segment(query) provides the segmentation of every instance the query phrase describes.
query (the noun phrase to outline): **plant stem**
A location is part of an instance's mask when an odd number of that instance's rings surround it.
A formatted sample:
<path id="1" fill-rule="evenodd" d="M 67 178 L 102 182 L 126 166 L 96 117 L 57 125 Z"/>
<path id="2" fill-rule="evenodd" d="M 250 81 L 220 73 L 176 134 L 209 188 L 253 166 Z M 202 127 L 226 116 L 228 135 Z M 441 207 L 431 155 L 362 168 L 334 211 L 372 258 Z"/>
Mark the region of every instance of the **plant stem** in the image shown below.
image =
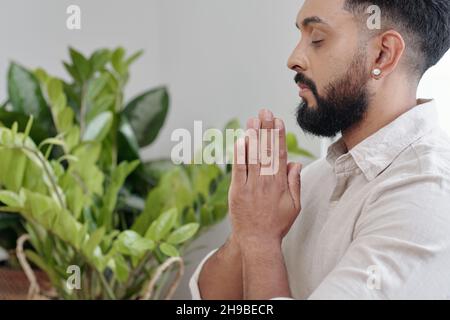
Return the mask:
<path id="1" fill-rule="evenodd" d="M 85 128 L 86 106 L 86 98 L 87 84 L 86 82 L 82 84 L 81 92 L 80 111 L 80 128 L 81 136 L 84 132 Z"/>
<path id="2" fill-rule="evenodd" d="M 57 185 L 55 180 L 54 180 L 47 167 L 47 163 L 44 158 L 43 160 L 40 153 L 32 149 L 25 146 L 21 147 L 19 147 L 19 149 L 23 148 L 25 150 L 32 153 L 33 154 L 38 158 L 42 165 L 45 172 L 51 183 L 52 188 L 55 193 L 62 208 L 66 208 L 63 200 L 61 195 L 59 193 Z"/>
<path id="3" fill-rule="evenodd" d="M 101 281 L 109 299 L 113 300 L 117 299 L 116 298 L 109 285 L 107 281 L 102 272 L 99 271 L 95 269 Z"/>

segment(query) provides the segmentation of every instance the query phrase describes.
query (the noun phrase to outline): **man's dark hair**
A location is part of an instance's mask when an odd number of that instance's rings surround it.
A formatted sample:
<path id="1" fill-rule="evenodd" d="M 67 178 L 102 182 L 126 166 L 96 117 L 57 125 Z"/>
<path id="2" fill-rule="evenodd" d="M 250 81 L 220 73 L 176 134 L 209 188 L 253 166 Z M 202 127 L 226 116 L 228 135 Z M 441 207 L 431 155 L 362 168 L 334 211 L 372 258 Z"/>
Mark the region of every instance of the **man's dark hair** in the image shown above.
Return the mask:
<path id="1" fill-rule="evenodd" d="M 381 14 L 382 30 L 391 28 L 399 32 L 403 37 L 406 43 L 407 49 L 405 53 L 409 64 L 414 72 L 420 77 L 431 67 L 435 65 L 444 55 L 450 47 L 450 0 L 346 0 L 344 9 L 358 15 L 368 17 L 366 11 L 369 6 L 374 5 L 378 6 L 381 10 Z"/>

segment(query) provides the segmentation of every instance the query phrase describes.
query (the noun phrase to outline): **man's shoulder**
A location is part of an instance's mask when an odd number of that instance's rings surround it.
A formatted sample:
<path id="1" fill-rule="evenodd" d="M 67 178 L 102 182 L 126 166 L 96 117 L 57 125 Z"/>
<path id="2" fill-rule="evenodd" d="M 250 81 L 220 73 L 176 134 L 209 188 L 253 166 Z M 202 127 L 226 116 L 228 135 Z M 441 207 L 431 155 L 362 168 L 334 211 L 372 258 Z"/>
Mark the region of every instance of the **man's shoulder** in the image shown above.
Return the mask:
<path id="1" fill-rule="evenodd" d="M 420 139 L 412 143 L 411 147 L 415 154 L 415 158 L 417 162 L 420 173 L 425 174 L 434 173 L 442 175 L 445 179 L 450 179 L 450 136 L 440 128 L 439 128 L 424 136 Z"/>

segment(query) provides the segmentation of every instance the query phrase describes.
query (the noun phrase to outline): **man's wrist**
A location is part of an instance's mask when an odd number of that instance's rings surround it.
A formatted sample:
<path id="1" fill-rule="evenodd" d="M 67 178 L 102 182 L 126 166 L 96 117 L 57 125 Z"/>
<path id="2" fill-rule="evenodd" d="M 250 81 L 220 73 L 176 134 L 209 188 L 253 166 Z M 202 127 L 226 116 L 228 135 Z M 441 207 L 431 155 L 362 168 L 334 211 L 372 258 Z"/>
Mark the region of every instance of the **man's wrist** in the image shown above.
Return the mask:
<path id="1" fill-rule="evenodd" d="M 262 238 L 248 238 L 242 239 L 239 243 L 239 247 L 242 255 L 246 254 L 257 255 L 259 254 L 266 255 L 276 254 L 281 251 L 281 246 L 282 240 L 277 238 L 269 238 L 266 237 Z"/>
<path id="2" fill-rule="evenodd" d="M 239 248 L 239 243 L 236 238 L 234 234 L 231 234 L 219 251 L 219 254 L 226 259 L 227 258 L 233 258 L 241 255 L 240 246 Z"/>

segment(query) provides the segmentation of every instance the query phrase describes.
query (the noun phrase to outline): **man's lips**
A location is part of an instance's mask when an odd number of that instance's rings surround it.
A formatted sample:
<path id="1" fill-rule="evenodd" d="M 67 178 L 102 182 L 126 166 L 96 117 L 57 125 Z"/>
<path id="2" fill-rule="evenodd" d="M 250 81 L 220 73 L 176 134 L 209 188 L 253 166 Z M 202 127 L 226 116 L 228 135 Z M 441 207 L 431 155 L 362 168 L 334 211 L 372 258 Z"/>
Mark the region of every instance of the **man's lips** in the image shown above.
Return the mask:
<path id="1" fill-rule="evenodd" d="M 307 85 L 300 83 L 298 83 L 299 89 L 300 87 L 300 91 L 299 93 L 300 97 L 302 97 L 303 93 L 305 93 L 309 91 L 311 91 L 311 90 Z"/>

